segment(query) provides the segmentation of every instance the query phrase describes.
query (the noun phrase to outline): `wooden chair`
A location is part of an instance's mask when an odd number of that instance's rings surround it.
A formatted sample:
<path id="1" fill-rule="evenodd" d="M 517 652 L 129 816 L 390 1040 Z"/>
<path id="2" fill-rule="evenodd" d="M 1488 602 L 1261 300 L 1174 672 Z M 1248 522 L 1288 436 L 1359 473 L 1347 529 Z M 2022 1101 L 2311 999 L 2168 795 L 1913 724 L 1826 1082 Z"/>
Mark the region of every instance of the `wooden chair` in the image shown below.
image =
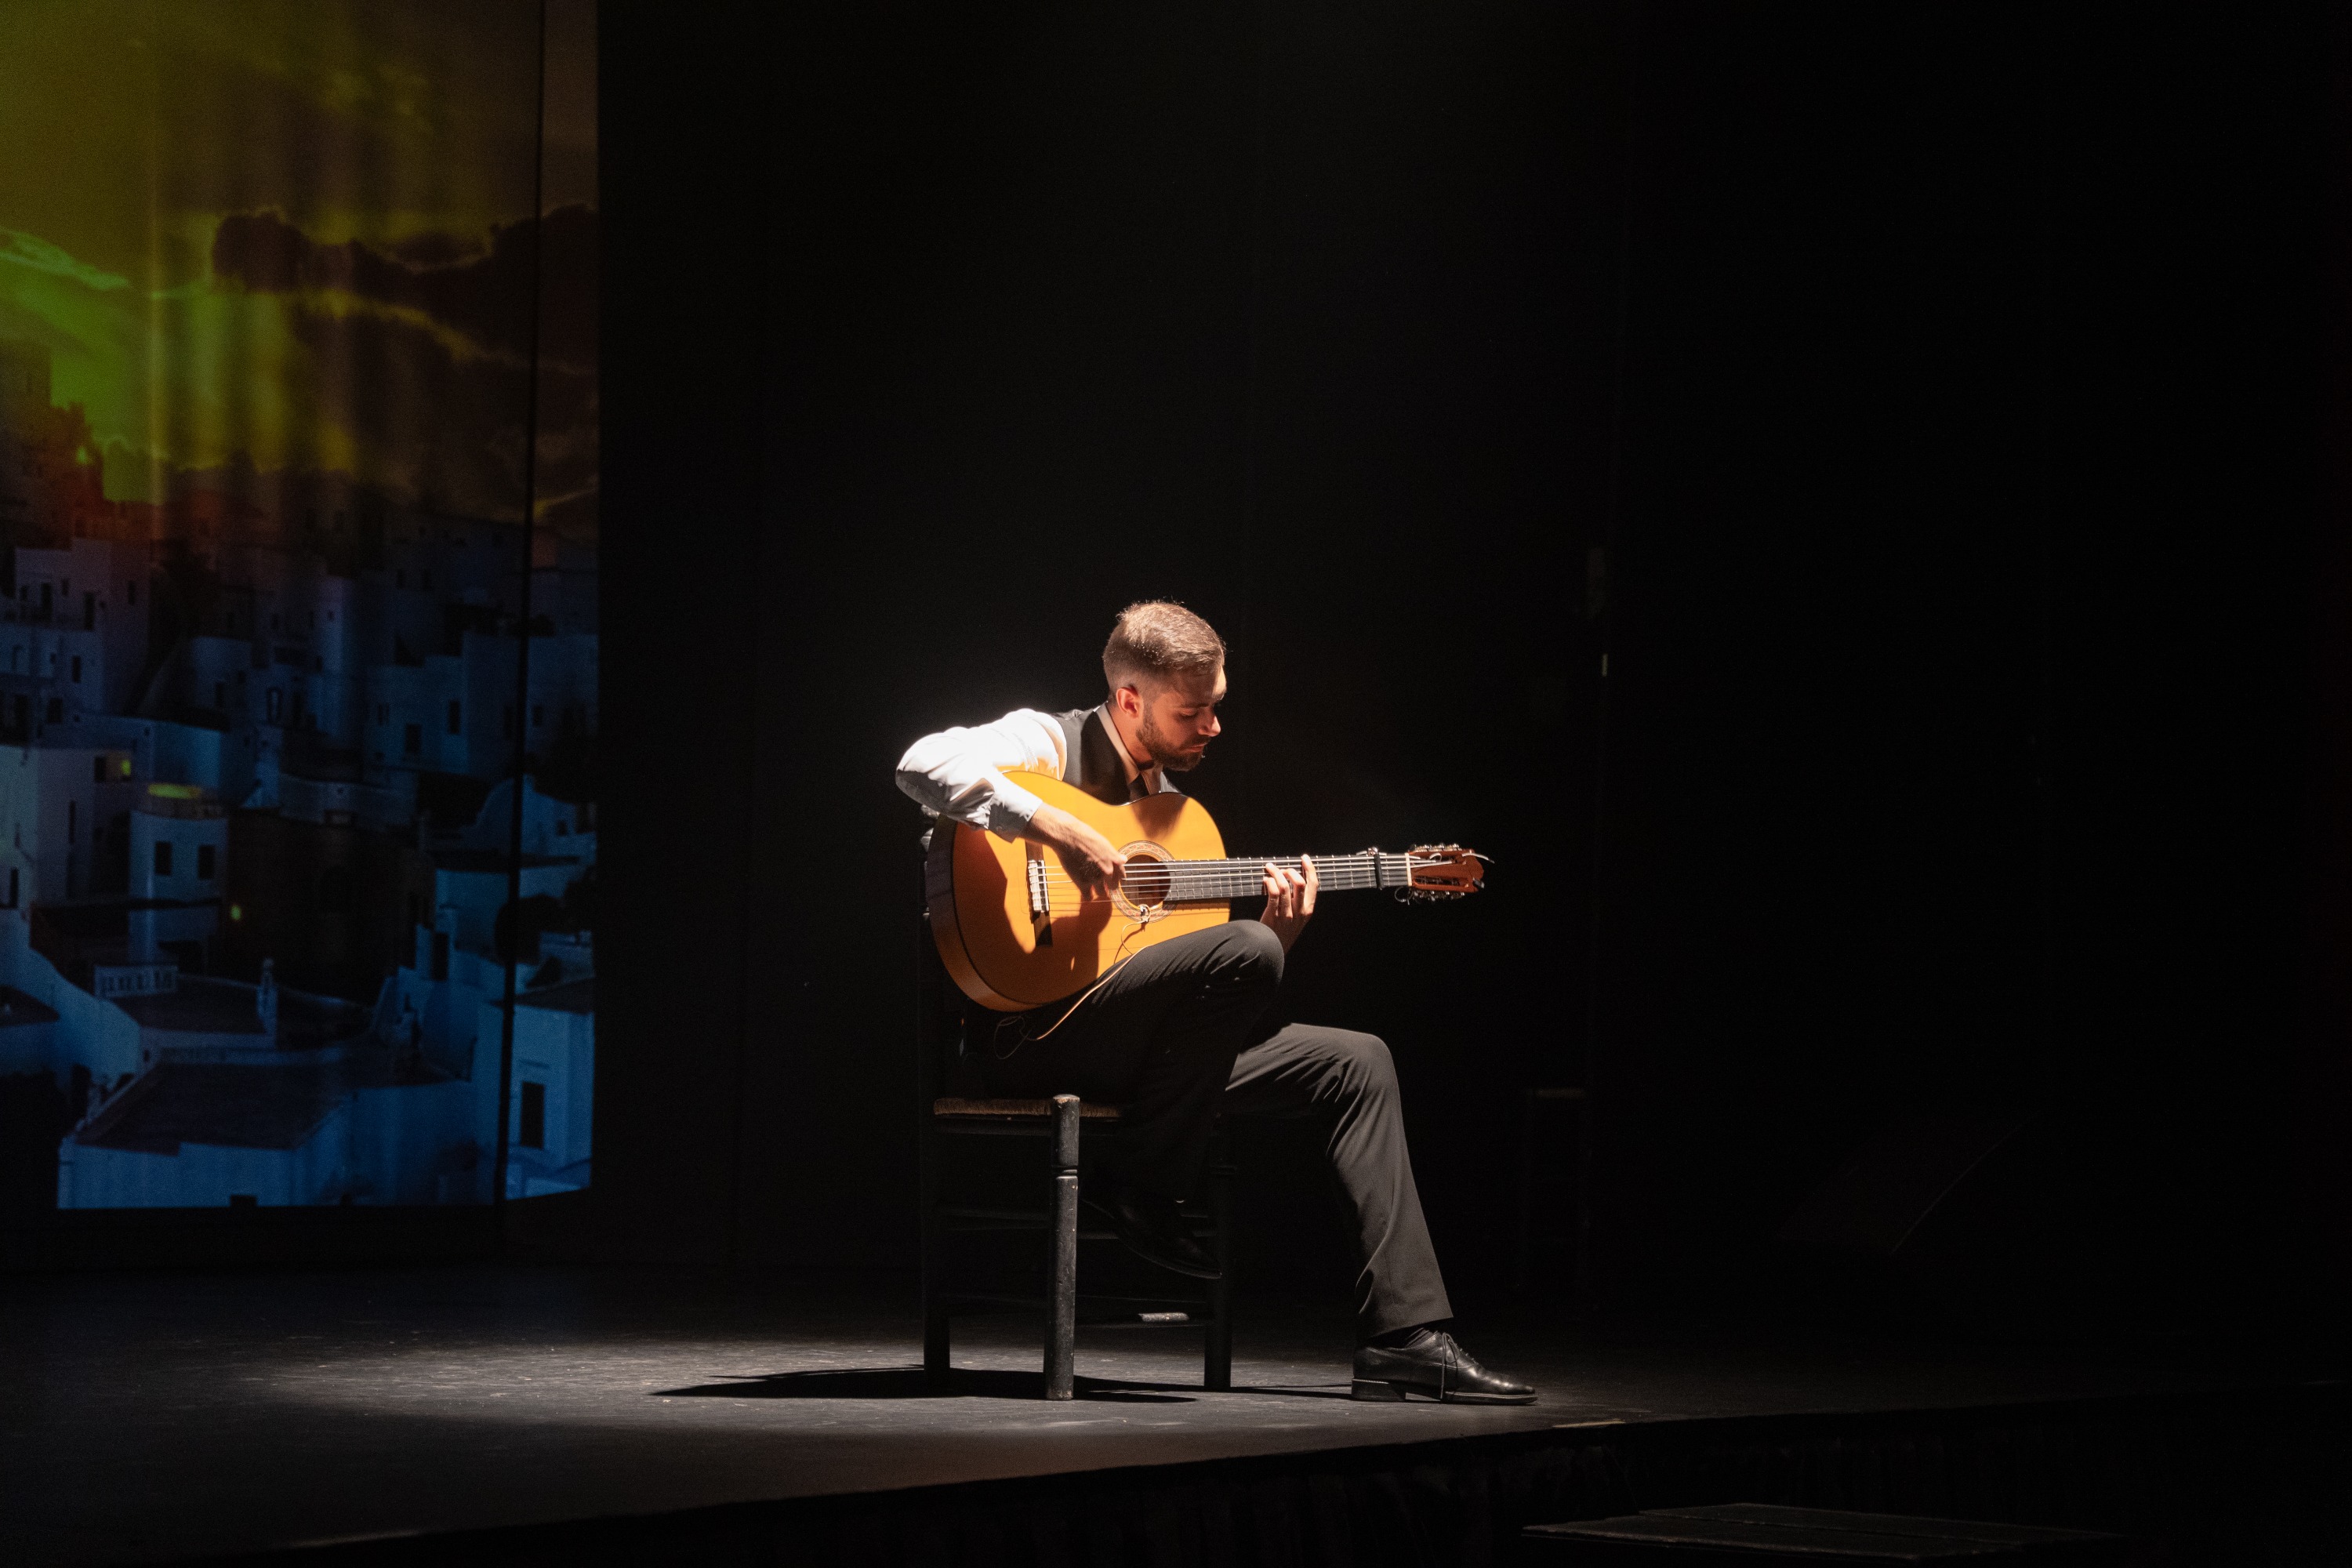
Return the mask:
<path id="1" fill-rule="evenodd" d="M 954 1317 L 1000 1311 L 1043 1310 L 1045 1399 L 1073 1398 L 1075 1332 L 1081 1321 L 1091 1327 L 1204 1331 L 1203 1388 L 1217 1392 L 1231 1388 L 1231 1165 L 1222 1137 L 1211 1149 L 1206 1211 L 1187 1214 L 1210 1225 L 1211 1249 L 1223 1274 L 1200 1297 L 1082 1297 L 1077 1289 L 1078 1243 L 1116 1239 L 1110 1232 L 1081 1227 L 1077 1207 L 1081 1141 L 1117 1136 L 1121 1114 L 1117 1106 L 1085 1104 L 1074 1094 L 1034 1100 L 985 1098 L 976 1084 L 971 1044 L 963 1038 L 963 1010 L 934 947 L 926 913 L 918 931 L 917 1081 L 920 1156 L 921 1278 L 925 1373 L 932 1389 L 944 1390 L 950 1368 L 950 1326 Z M 1028 1137 L 1046 1143 L 1050 1206 L 1034 1210 L 984 1206 L 943 1199 L 950 1147 L 971 1137 Z M 962 1232 L 1042 1232 L 1049 1242 L 1042 1294 L 1033 1296 L 960 1289 L 949 1278 L 948 1239 Z"/>

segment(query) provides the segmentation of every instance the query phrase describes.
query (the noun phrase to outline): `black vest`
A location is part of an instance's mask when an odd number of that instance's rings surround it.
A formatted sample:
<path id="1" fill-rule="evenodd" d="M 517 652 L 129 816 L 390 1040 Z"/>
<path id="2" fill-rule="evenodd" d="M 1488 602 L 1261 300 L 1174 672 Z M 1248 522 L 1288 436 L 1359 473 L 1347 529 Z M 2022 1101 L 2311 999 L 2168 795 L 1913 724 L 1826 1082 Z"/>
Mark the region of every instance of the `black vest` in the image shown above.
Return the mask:
<path id="1" fill-rule="evenodd" d="M 1125 804 L 1129 798 L 1129 781 L 1118 747 L 1098 709 L 1083 709 L 1053 715 L 1065 738 L 1064 782 L 1108 804 Z M 1164 770 L 1160 774 L 1160 793 L 1179 793 Z"/>

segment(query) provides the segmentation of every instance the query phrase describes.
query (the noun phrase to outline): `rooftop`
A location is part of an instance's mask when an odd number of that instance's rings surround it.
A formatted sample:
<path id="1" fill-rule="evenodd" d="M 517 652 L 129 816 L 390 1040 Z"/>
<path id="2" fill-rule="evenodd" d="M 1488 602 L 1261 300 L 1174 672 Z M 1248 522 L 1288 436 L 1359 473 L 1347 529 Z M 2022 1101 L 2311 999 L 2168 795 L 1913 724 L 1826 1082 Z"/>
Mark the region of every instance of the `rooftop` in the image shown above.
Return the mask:
<path id="1" fill-rule="evenodd" d="M 344 1061 L 250 1065 L 163 1063 L 133 1083 L 73 1138 L 79 1145 L 176 1155 L 183 1142 L 266 1149 L 296 1149 L 346 1100 L 359 1089 L 443 1082 L 442 1074 L 422 1065 L 404 1071 L 394 1068 L 388 1053 L 371 1051 Z"/>
<path id="2" fill-rule="evenodd" d="M 576 1014 L 593 1015 L 595 979 L 593 976 L 521 994 L 517 999 L 519 1006 Z"/>
<path id="3" fill-rule="evenodd" d="M 253 985 L 214 978 L 182 974 L 174 993 L 117 998 L 115 1003 L 143 1028 L 172 1032 L 262 1035 Z M 365 1031 L 368 1011 L 360 1005 L 280 989 L 278 993 L 279 1047 L 293 1051 L 346 1039 Z"/>
<path id="4" fill-rule="evenodd" d="M 165 783 L 150 783 L 134 804 L 134 809 L 145 814 L 173 818 L 196 820 L 220 817 L 225 814 L 222 803 L 211 790 L 198 785 Z"/>

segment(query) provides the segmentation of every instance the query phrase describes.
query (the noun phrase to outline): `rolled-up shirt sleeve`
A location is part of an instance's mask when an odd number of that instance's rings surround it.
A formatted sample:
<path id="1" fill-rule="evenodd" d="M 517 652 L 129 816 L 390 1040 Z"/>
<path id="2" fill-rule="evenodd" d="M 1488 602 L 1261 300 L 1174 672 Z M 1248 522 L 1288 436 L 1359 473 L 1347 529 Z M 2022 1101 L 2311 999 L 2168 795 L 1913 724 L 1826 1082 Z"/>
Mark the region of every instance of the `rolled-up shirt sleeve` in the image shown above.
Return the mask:
<path id="1" fill-rule="evenodd" d="M 1004 777 L 1007 769 L 1027 770 L 1060 779 L 1064 771 L 1064 738 L 1057 721 L 1034 710 L 1017 710 L 989 724 L 951 728 L 922 738 L 908 748 L 898 765 L 897 781 L 900 789 L 930 813 L 992 831 L 1006 838 L 1016 837 L 1042 803 L 1035 794 Z"/>

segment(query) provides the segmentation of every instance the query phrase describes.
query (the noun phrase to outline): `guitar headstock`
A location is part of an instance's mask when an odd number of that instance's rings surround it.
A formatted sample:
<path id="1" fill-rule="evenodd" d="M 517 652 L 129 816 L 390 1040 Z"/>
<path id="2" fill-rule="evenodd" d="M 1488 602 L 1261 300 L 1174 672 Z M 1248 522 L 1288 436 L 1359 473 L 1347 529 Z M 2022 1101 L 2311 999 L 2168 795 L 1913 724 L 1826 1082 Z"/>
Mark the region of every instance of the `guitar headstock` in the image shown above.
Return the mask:
<path id="1" fill-rule="evenodd" d="M 1402 896 L 1414 900 L 1454 900 L 1482 889 L 1486 859 L 1476 852 L 1452 844 L 1417 847 L 1409 851 L 1410 881 Z"/>

